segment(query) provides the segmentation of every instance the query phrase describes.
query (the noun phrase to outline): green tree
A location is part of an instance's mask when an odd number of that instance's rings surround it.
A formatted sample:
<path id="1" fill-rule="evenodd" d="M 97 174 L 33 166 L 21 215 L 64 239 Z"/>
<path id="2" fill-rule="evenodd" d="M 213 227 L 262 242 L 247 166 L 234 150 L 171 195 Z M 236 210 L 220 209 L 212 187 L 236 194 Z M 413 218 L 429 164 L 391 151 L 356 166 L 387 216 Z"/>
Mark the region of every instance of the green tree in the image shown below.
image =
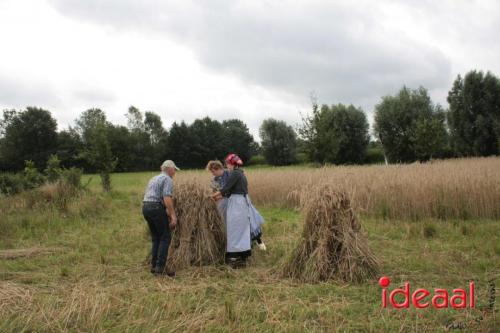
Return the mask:
<path id="1" fill-rule="evenodd" d="M 167 133 L 163 126 L 160 116 L 153 112 L 147 111 L 145 112 L 144 125 L 145 131 L 149 134 L 150 140 L 153 145 L 159 144 L 162 139 L 166 137 Z"/>
<path id="2" fill-rule="evenodd" d="M 414 146 L 416 158 L 420 161 L 426 161 L 431 159 L 436 154 L 443 151 L 447 142 L 447 133 L 444 125 L 445 119 L 445 113 L 441 110 L 438 109 L 434 117 L 428 118 L 421 118 L 416 122 L 414 134 Z"/>
<path id="3" fill-rule="evenodd" d="M 111 190 L 111 174 L 115 169 L 117 162 L 112 153 L 108 137 L 108 131 L 110 124 L 106 121 L 106 117 L 103 111 L 99 109 L 89 109 L 82 114 L 80 118 L 76 122 L 77 128 L 80 132 L 83 139 L 84 147 L 85 147 L 82 156 L 89 164 L 93 166 L 100 175 L 103 190 L 107 192 Z"/>
<path id="4" fill-rule="evenodd" d="M 49 111 L 40 108 L 32 107 L 28 107 L 25 111 L 17 112 L 9 111 L 4 111 L 2 123 L 3 136 L 1 140 L 0 153 L 2 160 L 2 168 L 9 170 L 22 170 L 26 160 L 31 160 L 37 166 L 43 170 L 50 155 L 56 151 L 57 147 L 57 123 Z"/>
<path id="5" fill-rule="evenodd" d="M 417 160 L 425 161 L 439 153 L 446 143 L 445 119 L 441 106 L 433 104 L 428 94 L 427 90 L 421 87 L 419 89 L 413 90 L 403 87 L 397 95 L 383 97 L 382 102 L 375 106 L 375 118 L 374 131 L 376 136 L 382 144 L 388 161 L 404 163 L 412 162 Z"/>
<path id="6" fill-rule="evenodd" d="M 280 121 L 270 118 L 265 120 L 264 120 L 260 128 L 260 135 L 263 154 L 267 162 L 272 165 L 287 165 L 292 164 L 295 160 L 297 140 L 295 131 L 292 126 L 287 125 L 284 121 Z"/>
<path id="7" fill-rule="evenodd" d="M 2 119 L 0 119 L 0 138 L 2 138 L 5 136 L 5 132 L 7 127 L 11 120 L 15 117 L 17 113 L 15 109 L 5 109 L 4 111 L 3 109 Z"/>
<path id="8" fill-rule="evenodd" d="M 60 160 L 61 166 L 65 168 L 75 167 L 84 169 L 89 167 L 85 165 L 85 161 L 79 158 L 83 151 L 84 147 L 82 140 L 79 134 L 75 129 L 70 127 L 69 129 L 58 132 L 57 145 L 57 155 Z"/>
<path id="9" fill-rule="evenodd" d="M 131 131 L 140 131 L 144 130 L 144 127 L 143 116 L 139 109 L 133 106 L 130 106 L 127 113 L 125 115 L 127 119 L 128 127 Z"/>
<path id="10" fill-rule="evenodd" d="M 499 130 L 500 116 L 500 79 L 489 72 L 485 75 L 480 71 L 471 71 L 466 74 L 464 80 L 459 74 L 453 85 L 448 95 L 449 110 L 448 115 L 448 123 L 450 128 L 452 145 L 455 152 L 459 156 L 482 156 L 495 155 L 500 153 L 500 134 Z"/>
<path id="11" fill-rule="evenodd" d="M 313 112 L 311 116 L 304 118 L 300 133 L 304 141 L 304 148 L 308 155 L 310 160 L 322 163 L 328 162 L 338 164 L 352 164 L 361 163 L 365 160 L 366 151 L 369 140 L 369 135 L 368 131 L 369 127 L 365 114 L 362 110 L 351 105 L 347 106 L 340 104 L 330 106 L 324 105 L 320 108 L 315 104 L 313 104 Z"/>
<path id="12" fill-rule="evenodd" d="M 191 153 L 191 160 L 195 166 L 202 166 L 206 165 L 207 161 L 213 159 L 222 159 L 226 150 L 224 146 L 224 130 L 221 124 L 217 120 L 213 120 L 208 117 L 201 119 L 196 119 L 189 127 L 194 143 Z"/>
<path id="13" fill-rule="evenodd" d="M 225 155 L 233 152 L 238 154 L 246 164 L 250 160 L 256 149 L 256 144 L 253 137 L 250 133 L 248 128 L 245 123 L 238 119 L 231 119 L 222 121 L 223 133 L 223 154 Z"/>
<path id="14" fill-rule="evenodd" d="M 94 133 L 95 128 L 103 124 L 107 124 L 106 117 L 105 113 L 101 110 L 97 108 L 92 108 L 82 113 L 80 117 L 76 120 L 76 124 L 75 129 L 81 138 L 84 145 L 88 145 L 89 144 Z"/>
<path id="15" fill-rule="evenodd" d="M 174 122 L 171 127 L 168 136 L 168 141 L 167 158 L 175 161 L 178 166 L 182 167 L 195 167 L 199 166 L 196 161 L 192 160 L 190 155 L 195 145 L 195 139 L 193 135 L 189 126 L 188 127 L 184 121 L 179 124 Z"/>
<path id="16" fill-rule="evenodd" d="M 116 171 L 121 172 L 144 170 L 141 167 L 144 161 L 142 155 L 137 155 L 135 138 L 126 126 L 108 124 L 107 134 L 112 154 L 116 159 Z"/>
<path id="17" fill-rule="evenodd" d="M 129 143 L 132 151 L 130 156 L 131 162 L 134 166 L 134 171 L 145 170 L 151 170 L 153 165 L 154 153 L 149 134 L 148 133 L 145 128 L 144 117 L 140 110 L 134 106 L 130 106 L 126 115 L 128 126 L 130 133 L 130 139 Z"/>
<path id="18" fill-rule="evenodd" d="M 167 152 L 168 146 L 168 133 L 164 127 L 160 116 L 153 112 L 147 111 L 145 115 L 144 121 L 145 129 L 150 139 L 150 143 L 152 147 L 152 166 L 150 167 L 156 168 L 162 161 L 166 159 Z"/>

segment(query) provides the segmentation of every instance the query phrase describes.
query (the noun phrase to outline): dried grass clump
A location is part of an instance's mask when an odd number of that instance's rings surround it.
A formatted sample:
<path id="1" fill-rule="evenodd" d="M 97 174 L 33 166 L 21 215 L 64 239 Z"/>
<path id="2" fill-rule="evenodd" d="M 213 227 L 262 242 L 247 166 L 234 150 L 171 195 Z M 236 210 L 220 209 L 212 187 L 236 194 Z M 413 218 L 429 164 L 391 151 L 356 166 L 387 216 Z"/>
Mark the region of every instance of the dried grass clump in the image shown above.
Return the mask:
<path id="1" fill-rule="evenodd" d="M 369 248 L 366 235 L 362 233 L 360 224 L 352 208 L 348 195 L 343 191 L 337 191 L 331 186 L 324 185 L 316 187 L 304 193 L 301 198 L 301 204 L 304 216 L 304 227 L 300 243 L 293 253 L 291 258 L 286 264 L 283 271 L 284 276 L 308 282 L 314 282 L 337 279 L 347 282 L 359 282 L 375 276 L 378 270 L 378 261 Z"/>
<path id="2" fill-rule="evenodd" d="M 14 249 L 10 249 L 0 250 L 0 259 L 15 259 L 23 257 L 32 257 L 45 254 L 50 254 L 59 250 L 58 248 L 35 247 L 30 248 Z"/>
<path id="3" fill-rule="evenodd" d="M 216 204 L 210 198 L 210 193 L 207 187 L 205 187 L 195 182 L 189 182 L 180 185 L 176 189 L 174 202 L 178 220 L 178 224 L 172 235 L 172 237 L 167 264 L 169 268 L 176 270 L 184 268 L 192 265 L 197 266 L 222 262 L 224 257 L 226 246 L 225 227 L 221 218 L 218 212 Z"/>
<path id="4" fill-rule="evenodd" d="M 7 281 L 0 281 L 0 314 L 14 313 L 18 312 L 23 311 L 30 308 L 33 302 L 33 294 L 30 288 L 27 286 Z"/>
<path id="5" fill-rule="evenodd" d="M 108 318 L 113 309 L 113 304 L 117 303 L 116 299 L 111 298 L 109 291 L 92 281 L 82 281 L 72 286 L 71 294 L 66 296 L 61 304 L 62 306 L 55 309 L 46 309 L 46 316 L 59 323 L 62 327 L 62 331 L 70 331 L 74 327 L 85 327 L 84 331 L 88 331 L 93 332 L 98 331 L 97 326 Z"/>

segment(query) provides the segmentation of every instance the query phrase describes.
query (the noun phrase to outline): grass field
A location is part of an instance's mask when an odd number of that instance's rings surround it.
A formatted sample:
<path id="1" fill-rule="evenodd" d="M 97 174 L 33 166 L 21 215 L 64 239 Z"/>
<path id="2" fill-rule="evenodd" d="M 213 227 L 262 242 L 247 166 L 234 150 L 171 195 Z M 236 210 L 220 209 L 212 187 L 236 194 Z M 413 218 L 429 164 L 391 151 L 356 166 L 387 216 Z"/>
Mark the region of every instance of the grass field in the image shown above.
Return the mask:
<path id="1" fill-rule="evenodd" d="M 476 280 L 476 310 L 432 309 L 381 309 L 381 289 L 375 280 L 360 284 L 345 284 L 334 281 L 317 284 L 305 284 L 278 277 L 280 268 L 296 244 L 301 232 L 301 219 L 290 195 L 283 196 L 281 187 L 271 192 L 278 185 L 291 189 L 302 180 L 323 172 L 325 178 L 338 172 L 350 185 L 360 183 L 384 166 L 321 169 L 289 168 L 248 170 L 253 198 L 266 219 L 264 239 L 268 246 L 268 252 L 254 251 L 249 268 L 242 270 L 232 270 L 223 266 L 192 268 L 178 272 L 176 279 L 158 278 L 151 275 L 145 262 L 149 249 L 146 227 L 140 212 L 141 197 L 148 178 L 155 173 L 119 174 L 113 176 L 113 192 L 106 194 L 100 192 L 97 176 L 93 176 L 86 193 L 63 210 L 32 198 L 18 197 L 0 199 L 0 332 L 36 331 L 40 332 L 89 331 L 136 332 L 152 331 L 267 332 L 337 331 L 345 332 L 442 332 L 451 323 L 468 325 L 459 332 L 496 332 L 500 326 L 498 315 L 493 311 L 481 311 L 488 306 L 488 281 L 500 282 L 500 222 L 495 216 L 500 208 L 498 178 L 488 178 L 498 174 L 499 159 L 473 161 L 474 168 L 463 162 L 425 166 L 391 167 L 382 174 L 408 185 L 407 174 L 422 175 L 434 166 L 442 177 L 430 175 L 421 185 L 422 197 L 433 191 L 432 181 L 444 185 L 443 174 L 451 175 L 446 179 L 461 194 L 475 179 L 485 186 L 484 193 L 474 186 L 469 191 L 471 196 L 482 199 L 477 204 L 481 209 L 471 211 L 492 214 L 489 218 L 476 218 L 472 212 L 464 218 L 429 218 L 430 211 L 424 211 L 416 218 L 396 218 L 405 215 L 395 209 L 408 197 L 395 198 L 388 206 L 393 211 L 383 215 L 377 208 L 360 210 L 363 225 L 373 250 L 382 262 L 382 274 L 390 277 L 395 287 L 409 280 L 413 288 L 465 288 L 470 278 Z M 208 174 L 197 171 L 179 172 L 178 184 L 192 178 L 208 182 Z M 395 190 L 395 180 L 382 197 Z M 453 195 L 443 197 L 454 207 Z M 379 180 L 371 180 L 372 187 L 383 183 Z M 468 183 L 457 186 L 464 177 Z M 416 194 L 417 184 L 409 192 Z M 360 199 L 363 189 L 356 190 Z"/>

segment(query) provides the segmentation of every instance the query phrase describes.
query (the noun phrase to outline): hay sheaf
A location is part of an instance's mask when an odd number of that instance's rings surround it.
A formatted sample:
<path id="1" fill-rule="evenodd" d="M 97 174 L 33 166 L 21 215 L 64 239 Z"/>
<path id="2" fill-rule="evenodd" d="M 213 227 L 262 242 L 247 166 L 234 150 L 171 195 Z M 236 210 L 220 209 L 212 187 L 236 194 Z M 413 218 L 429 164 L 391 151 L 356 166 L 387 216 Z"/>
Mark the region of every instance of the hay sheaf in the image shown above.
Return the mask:
<path id="1" fill-rule="evenodd" d="M 361 226 L 351 206 L 350 199 L 345 191 L 337 191 L 331 186 L 325 186 L 308 189 L 301 197 L 301 205 L 304 219 L 303 232 L 299 244 L 282 271 L 284 276 L 308 282 L 314 282 L 337 279 L 347 282 L 360 282 L 375 276 L 378 272 L 379 262 L 369 248 L 366 235 L 362 233 Z"/>
<path id="2" fill-rule="evenodd" d="M 178 220 L 178 227 L 173 231 L 167 264 L 169 268 L 177 270 L 191 266 L 197 266 L 220 263 L 223 262 L 226 247 L 225 226 L 218 212 L 216 204 L 210 198 L 210 191 L 206 187 L 194 182 L 182 184 L 176 188 L 174 203 Z"/>

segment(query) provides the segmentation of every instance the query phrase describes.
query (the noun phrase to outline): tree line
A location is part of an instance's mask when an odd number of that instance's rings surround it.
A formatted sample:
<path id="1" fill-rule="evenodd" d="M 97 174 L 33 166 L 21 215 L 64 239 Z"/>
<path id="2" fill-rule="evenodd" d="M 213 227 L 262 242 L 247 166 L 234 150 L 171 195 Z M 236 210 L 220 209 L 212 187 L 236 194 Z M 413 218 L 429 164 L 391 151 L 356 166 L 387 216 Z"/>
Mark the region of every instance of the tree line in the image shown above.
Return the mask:
<path id="1" fill-rule="evenodd" d="M 372 137 L 366 115 L 362 109 L 351 105 L 320 105 L 314 101 L 311 113 L 302 119 L 302 123 L 295 127 L 276 119 L 265 119 L 260 128 L 261 144 L 255 141 L 244 122 L 237 119 L 220 121 L 209 118 L 197 119 L 191 123 L 174 122 L 167 130 L 158 114 L 150 111 L 142 112 L 132 105 L 126 113 L 127 127 L 110 123 L 102 109 L 85 110 L 68 129 L 58 131 L 56 121 L 48 110 L 28 106 L 24 111 L 4 110 L 0 124 L 0 171 L 22 171 L 27 161 L 32 161 L 37 168 L 44 170 L 51 155 L 56 155 L 64 168 L 77 167 L 89 172 L 101 173 L 104 184 L 110 172 L 154 170 L 163 159 L 170 158 L 184 168 L 202 167 L 210 159 L 222 159 L 228 152 L 238 152 L 246 163 L 260 161 L 275 165 L 285 165 L 302 162 L 353 164 L 387 161 L 391 163 L 404 163 L 451 157 L 499 155 L 500 142 L 500 79 L 489 72 L 471 71 L 463 77 L 458 76 L 448 94 L 449 110 L 433 103 L 426 88 L 411 89 L 404 87 L 395 95 L 383 97 L 375 107 Z"/>
<path id="2" fill-rule="evenodd" d="M 168 131 L 164 128 L 160 116 L 153 112 L 142 112 L 132 105 L 126 114 L 127 126 L 115 125 L 108 121 L 105 112 L 99 109 L 91 109 L 84 111 L 68 129 L 57 132 L 57 123 L 49 111 L 35 107 L 27 107 L 24 111 L 4 110 L 0 130 L 0 168 L 5 171 L 23 170 L 26 160 L 32 160 L 39 169 L 43 169 L 51 155 L 57 155 L 63 167 L 79 167 L 88 172 L 98 172 L 108 168 L 117 171 L 139 171 L 156 169 L 161 161 L 167 157 L 176 160 L 178 164 L 188 168 L 203 166 L 209 159 L 222 158 L 231 151 L 238 151 L 244 160 L 248 161 L 259 148 L 245 124 L 236 118 L 220 122 L 209 118 L 198 119 L 189 125 L 184 122 L 174 122 Z"/>

